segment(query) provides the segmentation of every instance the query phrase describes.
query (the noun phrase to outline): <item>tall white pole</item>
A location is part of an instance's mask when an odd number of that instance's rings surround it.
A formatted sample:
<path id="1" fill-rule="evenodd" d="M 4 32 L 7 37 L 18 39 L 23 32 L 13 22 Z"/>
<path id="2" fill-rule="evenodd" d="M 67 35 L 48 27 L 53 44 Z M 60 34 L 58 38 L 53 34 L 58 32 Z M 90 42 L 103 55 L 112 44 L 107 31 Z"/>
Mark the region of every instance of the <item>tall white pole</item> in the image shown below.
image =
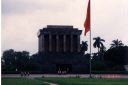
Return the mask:
<path id="1" fill-rule="evenodd" d="M 90 1 L 90 55 L 89 62 L 89 66 L 90 70 L 89 68 L 90 73 L 89 71 L 90 78 L 92 77 L 91 73 L 92 75 L 92 70 L 91 67 L 92 69 L 91 62 L 91 53 L 92 55 L 91 48 L 91 36 L 92 38 L 91 33 L 91 0 Z"/>
<path id="2" fill-rule="evenodd" d="M 91 48 L 91 28 L 90 30 L 90 52 L 89 65 L 90 70 L 89 68 L 90 71 L 89 73 L 90 75 L 90 79 L 92 77 L 91 74 L 92 70 L 91 67 L 92 69 L 91 62 L 91 53 L 92 55 Z"/>

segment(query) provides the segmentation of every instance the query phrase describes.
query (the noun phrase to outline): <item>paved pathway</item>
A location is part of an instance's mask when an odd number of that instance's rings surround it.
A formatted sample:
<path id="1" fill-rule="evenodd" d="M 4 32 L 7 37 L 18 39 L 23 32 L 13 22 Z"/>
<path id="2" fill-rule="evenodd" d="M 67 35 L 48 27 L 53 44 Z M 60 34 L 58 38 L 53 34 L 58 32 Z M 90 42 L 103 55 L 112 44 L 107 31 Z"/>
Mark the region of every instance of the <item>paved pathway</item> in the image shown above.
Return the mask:
<path id="1" fill-rule="evenodd" d="M 46 83 L 50 85 L 58 85 L 58 84 L 46 82 L 43 83 Z"/>
<path id="2" fill-rule="evenodd" d="M 58 85 L 58 84 L 47 82 L 44 81 L 44 83 L 46 83 L 50 85 Z M 34 77 L 28 76 L 30 77 L 25 77 L 29 79 L 34 79 Z"/>
<path id="3" fill-rule="evenodd" d="M 66 78 L 70 77 L 74 77 L 85 78 L 89 78 L 89 75 L 87 74 L 68 74 L 64 75 L 50 74 L 32 74 L 28 77 L 32 78 L 39 77 L 66 77 Z M 92 74 L 92 77 L 97 78 L 128 78 L 128 74 Z M 21 77 L 20 74 L 2 74 L 2 77 Z"/>

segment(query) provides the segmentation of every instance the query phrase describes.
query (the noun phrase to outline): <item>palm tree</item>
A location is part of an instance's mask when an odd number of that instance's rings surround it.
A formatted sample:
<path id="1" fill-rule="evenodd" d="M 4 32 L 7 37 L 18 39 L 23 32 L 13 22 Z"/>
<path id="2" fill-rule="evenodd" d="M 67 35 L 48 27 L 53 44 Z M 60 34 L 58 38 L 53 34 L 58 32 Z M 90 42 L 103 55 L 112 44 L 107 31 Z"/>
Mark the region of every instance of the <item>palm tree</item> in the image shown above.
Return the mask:
<path id="1" fill-rule="evenodd" d="M 83 54 L 86 50 L 87 52 L 88 46 L 87 41 L 83 42 L 85 41 L 82 41 L 81 47 L 81 51 Z"/>
<path id="2" fill-rule="evenodd" d="M 117 40 L 119 39 L 111 41 L 114 43 L 112 43 L 110 48 L 115 48 L 116 47 L 123 46 L 124 45 L 121 40 Z"/>
<path id="3" fill-rule="evenodd" d="M 104 46 L 103 45 L 100 49 L 100 54 L 99 52 L 100 58 L 100 60 L 104 60 L 103 56 L 104 56 L 105 51 L 106 53 L 106 47 Z"/>
<path id="4" fill-rule="evenodd" d="M 106 48 L 107 47 L 104 46 L 100 47 L 100 53 L 102 53 L 102 54 L 106 52 Z"/>
<path id="5" fill-rule="evenodd" d="M 94 45 L 93 43 L 94 48 L 98 48 L 98 52 L 99 54 L 100 48 L 103 48 L 104 46 L 102 42 L 105 42 L 105 40 L 100 38 L 101 37 L 97 37 L 92 39 L 95 40 Z"/>

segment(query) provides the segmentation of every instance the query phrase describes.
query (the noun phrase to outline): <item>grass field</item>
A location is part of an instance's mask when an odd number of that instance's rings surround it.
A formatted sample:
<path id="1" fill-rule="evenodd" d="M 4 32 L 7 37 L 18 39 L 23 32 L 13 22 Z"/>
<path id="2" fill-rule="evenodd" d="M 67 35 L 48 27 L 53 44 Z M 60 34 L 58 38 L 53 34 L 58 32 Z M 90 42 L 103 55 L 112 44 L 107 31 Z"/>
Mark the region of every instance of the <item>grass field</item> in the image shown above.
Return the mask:
<path id="1" fill-rule="evenodd" d="M 0 85 L 49 85 L 43 82 L 44 81 L 30 79 L 24 78 L 2 78 L 2 82 L 1 80 L 2 84 Z"/>
<path id="2" fill-rule="evenodd" d="M 52 83 L 55 83 L 59 85 L 128 85 L 128 79 L 98 79 L 100 78 L 96 79 L 82 78 L 37 78 L 33 79 L 23 78 L 2 78 L 2 85 L 49 85 L 45 83 L 44 82 L 44 81 Z"/>
<path id="3" fill-rule="evenodd" d="M 39 80 L 46 81 L 59 84 L 60 85 L 128 85 L 128 79 L 89 79 L 85 78 L 87 79 L 83 78 L 38 78 Z"/>

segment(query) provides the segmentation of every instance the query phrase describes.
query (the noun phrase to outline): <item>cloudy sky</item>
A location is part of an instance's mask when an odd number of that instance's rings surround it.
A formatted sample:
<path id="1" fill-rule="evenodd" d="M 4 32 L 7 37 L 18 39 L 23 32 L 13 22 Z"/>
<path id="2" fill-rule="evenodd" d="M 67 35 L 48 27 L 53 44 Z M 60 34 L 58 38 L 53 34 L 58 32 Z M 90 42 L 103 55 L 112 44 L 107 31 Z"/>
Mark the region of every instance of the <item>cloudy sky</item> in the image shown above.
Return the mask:
<path id="1" fill-rule="evenodd" d="M 12 48 L 18 51 L 19 50 L 26 50 L 30 52 L 32 53 L 30 54 L 36 53 L 38 50 L 38 41 L 37 34 L 38 30 L 44 27 L 46 27 L 46 25 L 72 25 L 76 28 L 78 28 L 82 31 L 84 29 L 83 25 L 85 18 L 88 0 L 2 0 L 2 47 L 2 51 Z M 92 37 L 96 37 L 99 36 L 107 41 L 104 43 L 107 48 L 109 48 L 111 41 L 118 38 L 120 40 L 126 45 L 128 45 L 128 0 L 91 0 L 91 21 Z M 81 37 L 81 40 L 89 40 L 89 32 L 85 38 L 82 33 Z"/>

